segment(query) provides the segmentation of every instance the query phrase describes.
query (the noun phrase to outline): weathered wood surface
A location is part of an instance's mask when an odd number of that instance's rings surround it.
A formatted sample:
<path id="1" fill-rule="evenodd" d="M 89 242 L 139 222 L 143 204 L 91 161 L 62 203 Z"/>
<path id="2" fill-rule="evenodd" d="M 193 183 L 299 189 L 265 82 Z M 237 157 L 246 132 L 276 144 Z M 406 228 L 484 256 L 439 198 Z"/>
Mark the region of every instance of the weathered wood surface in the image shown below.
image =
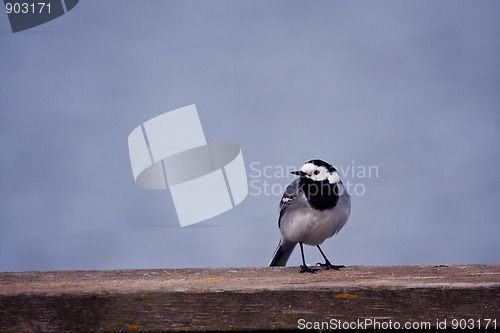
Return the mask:
<path id="1" fill-rule="evenodd" d="M 375 324 L 404 328 L 405 323 L 429 323 L 434 330 L 437 325 L 452 327 L 452 320 L 474 320 L 475 328 L 484 327 L 489 321 L 489 329 L 500 325 L 500 265 L 454 265 L 450 266 L 392 266 L 386 267 L 364 266 L 350 267 L 337 271 L 322 270 L 315 274 L 299 273 L 298 267 L 271 268 L 190 269 L 95 271 L 73 271 L 0 273 L 0 332 L 133 332 L 249 330 L 316 328 L 329 329 L 349 324 L 353 328 L 373 328 Z"/>

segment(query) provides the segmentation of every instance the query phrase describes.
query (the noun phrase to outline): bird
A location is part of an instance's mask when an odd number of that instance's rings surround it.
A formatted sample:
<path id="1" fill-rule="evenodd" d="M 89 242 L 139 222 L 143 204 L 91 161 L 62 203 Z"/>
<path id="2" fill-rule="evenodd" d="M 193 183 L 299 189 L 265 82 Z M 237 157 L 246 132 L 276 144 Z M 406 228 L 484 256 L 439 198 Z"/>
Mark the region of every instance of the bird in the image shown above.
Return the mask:
<path id="1" fill-rule="evenodd" d="M 300 170 L 290 172 L 299 177 L 287 186 L 279 204 L 279 212 L 278 225 L 281 235 L 281 239 L 274 253 L 269 266 L 285 266 L 291 254 L 298 243 L 301 251 L 302 263 L 300 272 L 315 273 L 318 269 L 308 267 L 305 262 L 303 244 L 316 246 L 325 260 L 325 264 L 317 263 L 320 267 L 337 270 L 346 266 L 340 265 L 332 265 L 322 250 L 320 246 L 327 239 L 338 233 L 345 225 L 349 217 L 351 209 L 351 199 L 339 176 L 337 169 L 325 161 L 318 159 L 313 159 L 304 163 Z"/>

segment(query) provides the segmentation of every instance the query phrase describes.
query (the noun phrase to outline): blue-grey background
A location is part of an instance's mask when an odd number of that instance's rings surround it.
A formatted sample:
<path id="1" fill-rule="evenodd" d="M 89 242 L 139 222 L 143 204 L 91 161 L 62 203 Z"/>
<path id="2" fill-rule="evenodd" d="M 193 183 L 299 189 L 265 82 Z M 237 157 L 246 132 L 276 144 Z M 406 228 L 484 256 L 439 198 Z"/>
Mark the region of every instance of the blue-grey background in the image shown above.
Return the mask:
<path id="1" fill-rule="evenodd" d="M 343 179 L 363 187 L 365 194 L 353 196 L 351 217 L 343 231 L 323 244 L 325 252 L 337 264 L 499 263 L 500 248 L 500 177 L 500 1 L 189 1 L 87 1 L 81 1 L 72 11 L 55 20 L 25 32 L 11 33 L 6 14 L 0 12 L 0 271 L 143 268 L 267 266 L 279 238 L 277 223 L 279 195 L 250 195 L 234 210 L 191 227 L 180 229 L 169 191 L 140 190 L 133 181 L 127 146 L 127 135 L 144 121 L 175 108 L 196 103 L 208 141 L 230 141 L 241 145 L 249 178 L 283 187 L 294 178 L 279 175 L 280 167 L 299 166 L 308 159 L 321 158 L 337 166 L 377 167 L 378 173 L 366 178 L 345 174 Z M 270 177 L 259 176 L 250 164 L 273 167 Z M 310 264 L 320 260 L 316 249 L 308 247 L 305 254 Z M 290 265 L 299 265 L 299 250 L 291 258 Z"/>

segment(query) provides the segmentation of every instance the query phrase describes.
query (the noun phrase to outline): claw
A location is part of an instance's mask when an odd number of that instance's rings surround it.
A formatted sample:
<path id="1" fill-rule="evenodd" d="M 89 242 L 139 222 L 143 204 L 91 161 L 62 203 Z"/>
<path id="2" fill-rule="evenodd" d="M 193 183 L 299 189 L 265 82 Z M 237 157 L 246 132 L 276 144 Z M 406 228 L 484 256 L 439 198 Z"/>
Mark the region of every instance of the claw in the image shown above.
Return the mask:
<path id="1" fill-rule="evenodd" d="M 320 269 L 309 268 L 308 266 L 300 265 L 301 270 L 300 273 L 306 272 L 311 273 L 317 273 L 315 272 L 319 270 Z"/>
<path id="2" fill-rule="evenodd" d="M 323 264 L 318 262 L 316 265 L 319 265 L 321 267 L 325 267 L 326 270 L 332 269 L 334 270 L 338 270 L 346 267 L 343 265 L 333 265 L 328 261 L 327 261 Z"/>

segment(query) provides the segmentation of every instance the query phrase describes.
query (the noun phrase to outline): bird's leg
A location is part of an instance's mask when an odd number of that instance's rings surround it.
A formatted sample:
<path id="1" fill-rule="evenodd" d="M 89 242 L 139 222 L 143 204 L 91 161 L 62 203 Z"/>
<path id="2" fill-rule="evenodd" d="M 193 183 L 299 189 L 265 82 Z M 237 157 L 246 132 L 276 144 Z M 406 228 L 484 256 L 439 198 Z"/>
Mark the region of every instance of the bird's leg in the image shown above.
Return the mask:
<path id="1" fill-rule="evenodd" d="M 325 264 L 317 263 L 320 267 L 324 267 L 328 270 L 329 269 L 339 270 L 341 268 L 345 268 L 345 266 L 343 265 L 332 265 L 325 255 L 321 249 L 319 245 L 317 247 L 325 260 Z"/>
<path id="2" fill-rule="evenodd" d="M 319 270 L 317 269 L 310 268 L 306 265 L 305 261 L 303 247 L 303 245 L 300 241 L 299 243 L 301 251 L 301 253 L 303 265 L 300 265 L 301 270 L 300 273 L 306 272 L 313 273 L 314 273 Z"/>

